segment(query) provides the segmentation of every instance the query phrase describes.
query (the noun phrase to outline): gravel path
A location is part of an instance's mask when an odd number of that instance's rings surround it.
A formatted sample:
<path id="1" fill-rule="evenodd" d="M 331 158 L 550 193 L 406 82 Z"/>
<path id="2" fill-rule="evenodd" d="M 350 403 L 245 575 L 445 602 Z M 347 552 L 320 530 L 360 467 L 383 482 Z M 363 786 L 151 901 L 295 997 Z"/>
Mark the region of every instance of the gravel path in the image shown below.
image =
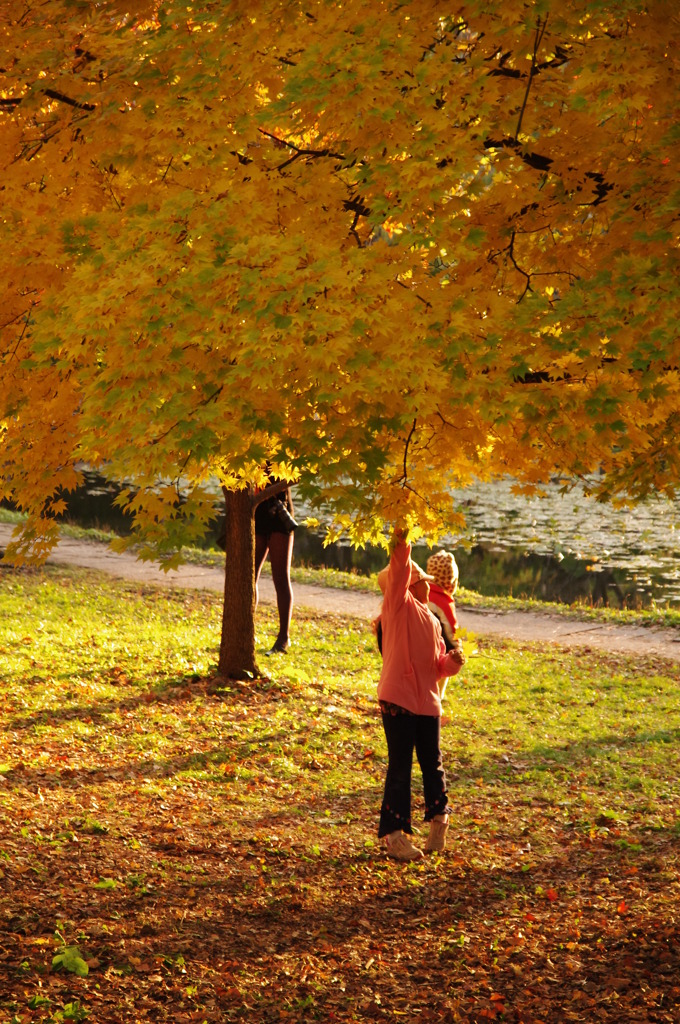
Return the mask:
<path id="1" fill-rule="evenodd" d="M 460 626 L 478 635 L 495 635 L 517 640 L 563 646 L 576 646 L 657 656 L 680 662 L 680 630 L 609 624 L 575 620 L 556 615 L 527 612 L 501 612 L 467 608 L 459 604 L 457 608 Z M 222 591 L 224 583 L 222 570 L 204 566 L 186 565 L 165 574 L 155 564 L 137 561 L 133 555 L 112 553 L 106 544 L 63 538 L 48 560 L 52 564 L 68 564 L 100 571 L 118 577 L 153 585 Z M 293 584 L 296 605 L 322 611 L 372 618 L 379 611 L 379 597 L 361 592 L 301 584 Z M 269 576 L 260 580 L 260 598 L 263 603 L 275 603 L 273 586 Z M 0 550 L 11 537 L 13 526 L 0 523 Z"/>

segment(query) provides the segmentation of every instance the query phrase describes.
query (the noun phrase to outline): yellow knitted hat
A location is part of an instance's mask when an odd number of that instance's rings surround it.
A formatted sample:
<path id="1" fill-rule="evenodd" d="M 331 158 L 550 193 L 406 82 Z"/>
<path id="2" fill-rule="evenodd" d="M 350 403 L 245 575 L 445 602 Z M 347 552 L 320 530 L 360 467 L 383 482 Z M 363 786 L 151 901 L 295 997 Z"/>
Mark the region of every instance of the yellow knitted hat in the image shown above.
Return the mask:
<path id="1" fill-rule="evenodd" d="M 427 562 L 427 572 L 434 578 L 434 582 L 449 594 L 453 595 L 457 589 L 459 573 L 456 561 L 452 553 L 442 550 L 430 556 Z"/>

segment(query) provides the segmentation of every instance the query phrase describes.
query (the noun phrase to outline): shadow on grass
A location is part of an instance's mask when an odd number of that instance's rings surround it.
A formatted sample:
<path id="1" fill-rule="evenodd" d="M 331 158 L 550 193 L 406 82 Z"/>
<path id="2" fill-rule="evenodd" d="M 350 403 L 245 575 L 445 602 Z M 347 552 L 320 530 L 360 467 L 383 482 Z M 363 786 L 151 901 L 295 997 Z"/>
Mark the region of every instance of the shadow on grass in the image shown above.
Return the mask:
<path id="1" fill-rule="evenodd" d="M 575 842 L 563 854 L 539 860 L 528 873 L 519 867 L 474 866 L 475 837 L 460 835 L 445 856 L 407 867 L 385 860 L 380 853 L 354 853 L 358 832 L 354 827 L 314 857 L 290 836 L 276 840 L 257 831 L 229 837 L 214 835 L 215 844 L 200 855 L 177 834 L 175 857 L 199 872 L 200 888 L 192 878 L 173 886 L 162 882 L 143 893 L 129 885 L 101 893 L 97 905 L 73 893 L 68 909 L 73 925 L 88 933 L 89 922 L 126 921 L 124 947 L 97 936 L 87 939 L 88 952 L 99 961 L 91 979 L 109 979 L 108 968 L 125 967 L 135 988 L 144 986 L 151 970 L 130 965 L 129 957 L 143 946 L 147 957 L 185 957 L 190 975 L 203 963 L 217 979 L 235 974 L 239 986 L 221 984 L 221 1007 L 257 1006 L 257 1020 L 276 1020 L 278 1008 L 305 1000 L 313 1019 L 330 1019 L 345 1002 L 371 1019 L 383 1016 L 379 1007 L 432 1006 L 433 992 L 440 1012 L 425 1019 L 450 1021 L 439 1004 L 444 997 L 460 1000 L 458 1019 L 479 1022 L 499 1017 L 483 1011 L 494 991 L 502 995 L 504 1020 L 673 1020 L 678 1004 L 677 973 L 680 966 L 680 932 L 672 907 L 665 908 L 663 872 L 646 868 L 644 893 L 627 889 L 626 858 L 613 848 Z M 20 937 L 38 929 L 40 881 L 36 879 L 23 891 L 28 902 L 8 927 Z"/>
<path id="2" fill-rule="evenodd" d="M 267 752 L 281 743 L 303 748 L 308 740 L 319 740 L 319 729 L 298 716 L 295 723 L 300 729 L 266 731 L 266 716 L 271 693 L 282 694 L 281 686 L 259 686 L 249 694 L 236 692 L 231 697 L 223 695 L 222 700 L 255 705 L 254 712 L 263 716 L 263 730 L 259 734 L 251 732 L 246 738 L 225 728 L 220 743 L 208 751 L 164 758 L 144 758 L 111 767 L 96 766 L 82 770 L 75 768 L 36 768 L 21 762 L 3 775 L 7 780 L 30 788 L 76 786 L 111 779 L 166 779 L 187 773 L 210 773 L 214 782 L 237 785 L 240 780 L 228 777 L 223 770 L 228 763 L 247 762 L 248 773 L 256 778 L 268 769 Z M 469 762 L 451 750 L 444 755 L 452 797 L 474 789 L 480 780 L 516 788 L 534 774 L 534 784 L 542 776 L 560 776 L 588 765 L 605 751 L 614 754 L 634 750 L 642 751 L 646 745 L 661 745 L 673 748 L 680 744 L 680 729 L 662 729 L 634 733 L 612 733 L 558 746 L 542 744 Z M 7 726 L 12 733 L 32 732 L 35 728 L 80 721 L 116 732 L 117 724 L 111 721 L 113 716 L 145 711 L 153 706 L 170 707 L 206 697 L 205 688 L 194 688 L 197 677 L 193 675 L 165 681 L 153 690 L 138 691 L 119 700 L 111 698 L 87 704 L 64 705 L 13 718 Z M 383 741 L 378 725 L 371 736 Z M 303 774 L 305 766 L 297 766 L 298 773 Z M 283 705 L 277 700 L 277 710 Z"/>
<path id="3" fill-rule="evenodd" d="M 620 755 L 636 753 L 643 757 L 646 747 L 660 745 L 670 750 L 680 745 L 680 728 L 639 731 L 634 734 L 612 733 L 574 743 L 567 743 L 557 746 L 542 744 L 529 748 L 514 748 L 510 754 L 501 753 L 472 762 L 456 755 L 455 748 L 445 754 L 450 789 L 455 791 L 477 784 L 480 780 L 485 784 L 493 783 L 515 787 L 533 777 L 534 783 L 542 777 L 561 777 L 592 765 L 605 754 L 613 761 Z M 641 763 L 640 772 L 645 767 Z"/>

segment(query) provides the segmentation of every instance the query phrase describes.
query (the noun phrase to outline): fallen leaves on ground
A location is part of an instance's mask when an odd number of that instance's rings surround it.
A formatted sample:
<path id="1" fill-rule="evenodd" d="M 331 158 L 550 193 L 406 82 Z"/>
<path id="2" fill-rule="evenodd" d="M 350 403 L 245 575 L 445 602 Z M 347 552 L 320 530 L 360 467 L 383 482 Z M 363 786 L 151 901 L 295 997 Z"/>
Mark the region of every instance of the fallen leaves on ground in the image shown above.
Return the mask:
<path id="1" fill-rule="evenodd" d="M 377 662 L 368 628 L 341 618 L 297 615 L 299 657 L 278 662 L 276 677 L 216 689 L 210 671 L 171 675 L 167 664 L 144 664 L 99 632 L 100 663 L 80 680 L 60 678 L 59 666 L 38 649 L 4 683 L 0 793 L 0 1020 L 20 1023 L 90 1020 L 99 1024 L 150 1022 L 300 1021 L 545 1022 L 676 1022 L 680 1016 L 679 834 L 674 804 L 647 814 L 639 800 L 627 808 L 585 773 L 588 757 L 575 745 L 552 786 L 538 786 L 529 772 L 543 763 L 533 749 L 490 748 L 484 765 L 460 749 L 461 707 L 451 702 L 444 740 L 454 810 L 447 851 L 413 865 L 387 861 L 375 835 L 385 762 L 384 741 L 373 695 Z M 469 704 L 485 695 L 491 661 L 470 669 Z M 187 621 L 213 614 L 208 599 L 177 597 Z M 676 724 L 668 721 L 668 785 L 678 785 Z M 322 670 L 339 650 L 351 670 L 344 677 Z M 494 658 L 517 659 L 517 647 L 495 649 Z M 507 735 L 496 717 L 488 726 L 496 737 Z M 61 652 L 67 638 L 61 633 L 50 642 Z"/>

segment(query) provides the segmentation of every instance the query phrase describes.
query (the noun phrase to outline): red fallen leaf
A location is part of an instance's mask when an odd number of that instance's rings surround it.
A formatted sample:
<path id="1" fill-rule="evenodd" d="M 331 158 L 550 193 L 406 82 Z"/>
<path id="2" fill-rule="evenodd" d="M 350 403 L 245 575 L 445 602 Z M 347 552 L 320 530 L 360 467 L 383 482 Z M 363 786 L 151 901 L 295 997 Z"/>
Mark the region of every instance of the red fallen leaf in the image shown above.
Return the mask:
<path id="1" fill-rule="evenodd" d="M 624 899 L 622 900 L 617 907 L 617 912 L 622 915 L 627 913 L 630 908 L 629 908 Z"/>
<path id="2" fill-rule="evenodd" d="M 149 961 L 142 961 L 135 957 L 130 957 L 130 961 L 132 962 L 135 969 L 139 973 L 148 974 L 156 970 L 156 964 Z"/>
<path id="3" fill-rule="evenodd" d="M 551 887 L 546 890 L 546 895 L 547 899 L 551 901 L 551 902 L 556 900 L 558 896 L 557 891 Z"/>
<path id="4" fill-rule="evenodd" d="M 614 989 L 618 992 L 627 989 L 630 985 L 630 981 L 628 977 L 614 976 L 608 976 L 606 980 L 607 985 Z"/>
<path id="5" fill-rule="evenodd" d="M 525 919 L 529 921 L 533 922 L 537 921 L 537 917 L 530 912 L 525 913 Z"/>
<path id="6" fill-rule="evenodd" d="M 489 998 L 493 1002 L 503 1002 L 505 997 L 502 995 L 498 993 L 492 993 Z"/>

